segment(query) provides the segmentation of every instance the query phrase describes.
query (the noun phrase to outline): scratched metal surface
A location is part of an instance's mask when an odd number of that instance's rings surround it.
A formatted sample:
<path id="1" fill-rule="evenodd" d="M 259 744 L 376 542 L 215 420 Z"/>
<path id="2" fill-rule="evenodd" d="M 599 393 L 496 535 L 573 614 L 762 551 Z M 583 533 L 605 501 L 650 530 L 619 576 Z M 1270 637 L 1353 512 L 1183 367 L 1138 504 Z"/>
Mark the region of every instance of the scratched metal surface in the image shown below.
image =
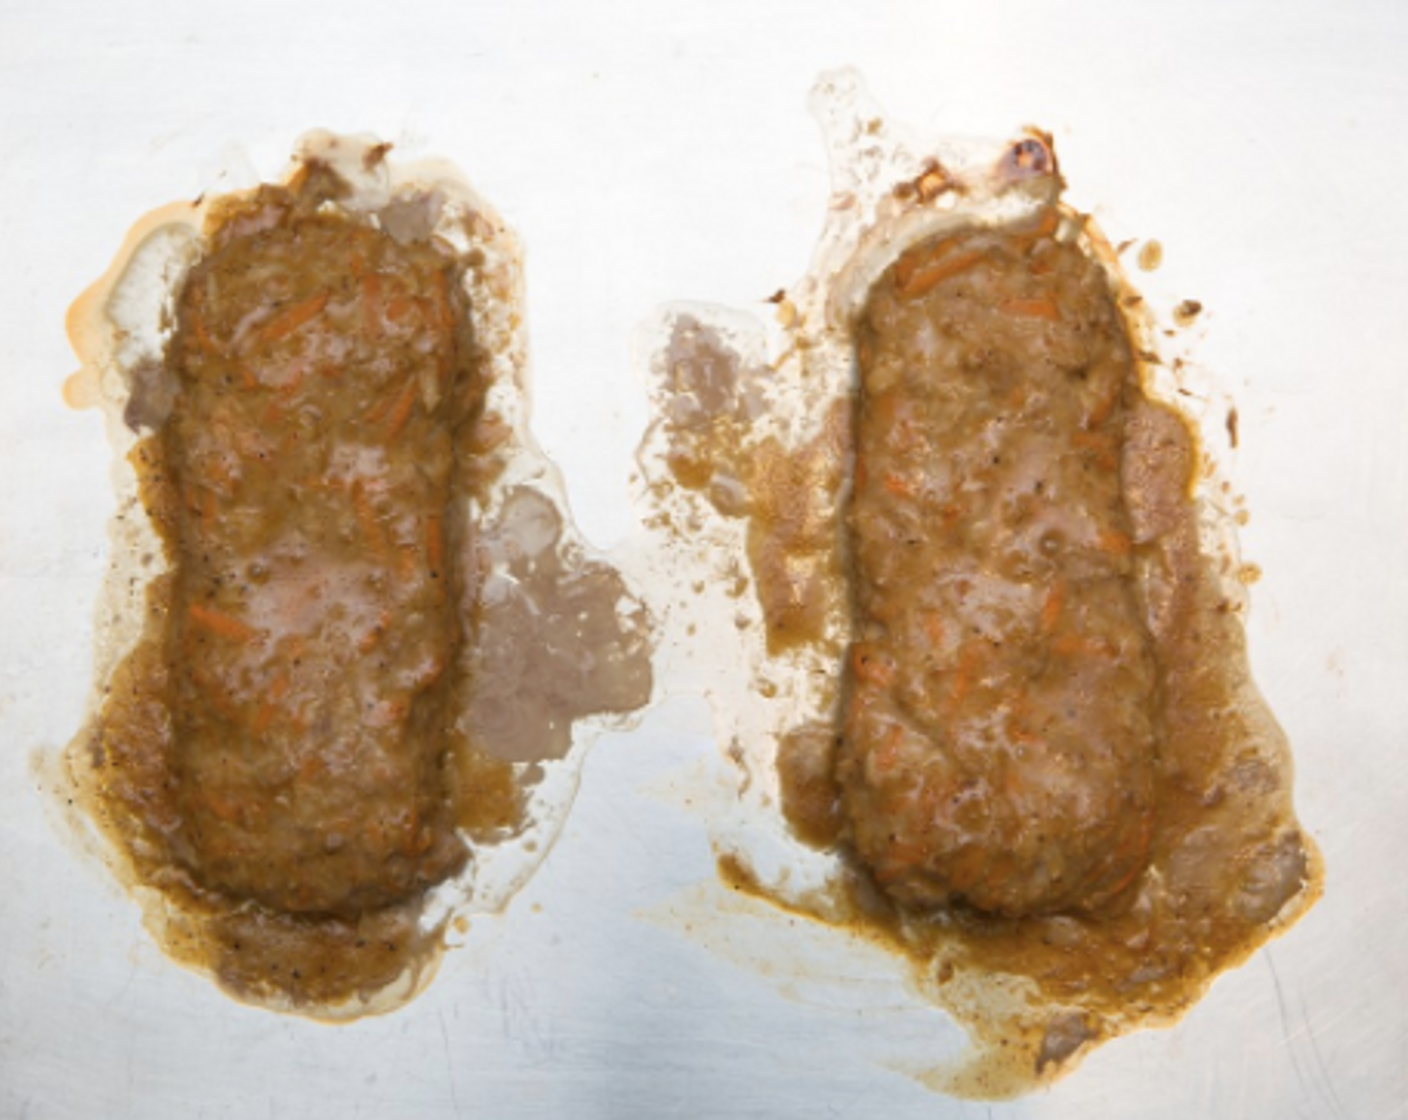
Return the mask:
<path id="1" fill-rule="evenodd" d="M 584 4 L 222 4 L 10 0 L 0 8 L 0 758 L 0 1117 L 584 1117 L 889 1115 L 895 1117 L 1400 1117 L 1408 1100 L 1408 824 L 1404 728 L 1408 721 L 1408 225 L 1399 114 L 1408 102 L 1408 8 L 1387 3 L 981 5 L 974 3 L 678 3 L 613 0 Z M 687 297 L 746 307 L 802 273 L 820 227 L 827 187 L 821 147 L 803 100 L 818 70 L 855 64 L 893 114 L 934 130 L 1003 135 L 1029 121 L 1054 130 L 1076 203 L 1094 208 L 1112 237 L 1161 238 L 1167 263 L 1145 283 L 1153 298 L 1197 297 L 1209 308 L 1197 352 L 1238 398 L 1244 441 L 1233 471 L 1253 510 L 1244 552 L 1263 567 L 1250 624 L 1256 674 L 1297 747 L 1299 809 L 1329 863 L 1327 896 L 1298 928 L 1228 976 L 1181 1025 L 1108 1044 L 1052 1091 L 993 1107 L 937 1097 L 872 1059 L 884 1009 L 837 1010 L 786 997 L 773 982 L 637 915 L 709 878 L 711 862 L 700 823 L 654 791 L 715 750 L 699 697 L 668 698 L 634 730 L 595 743 L 570 825 L 540 872 L 503 918 L 482 921 L 420 1000 L 395 1015 L 336 1029 L 247 1009 L 165 961 L 139 928 L 135 908 L 49 825 L 27 758 L 72 736 L 87 697 L 92 613 L 104 562 L 109 456 L 97 416 L 66 411 L 58 387 L 73 363 L 61 331 L 65 306 L 106 264 L 131 219 L 154 205 L 211 187 L 215 170 L 244 163 L 272 175 L 306 127 L 375 131 L 406 150 L 454 158 L 526 240 L 538 435 L 564 469 L 581 526 L 603 548 L 637 532 L 626 484 L 646 405 L 628 340 L 658 302 Z"/>

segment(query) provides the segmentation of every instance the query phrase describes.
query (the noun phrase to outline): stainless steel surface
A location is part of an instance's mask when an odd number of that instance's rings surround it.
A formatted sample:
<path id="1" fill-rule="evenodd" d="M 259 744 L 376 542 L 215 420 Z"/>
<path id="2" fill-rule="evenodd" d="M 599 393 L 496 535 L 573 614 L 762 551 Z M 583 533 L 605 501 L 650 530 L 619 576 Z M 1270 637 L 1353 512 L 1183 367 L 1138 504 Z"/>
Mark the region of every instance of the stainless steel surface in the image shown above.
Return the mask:
<path id="1" fill-rule="evenodd" d="M 1408 811 L 1408 437 L 1408 223 L 1399 114 L 1408 103 L 1408 9 L 1393 3 L 1168 4 L 784 3 L 415 4 L 8 1 L 0 16 L 0 675 L 0 1117 L 633 1117 L 688 1116 L 1390 1117 L 1408 1114 Z M 855 64 L 893 115 L 933 131 L 1005 134 L 1028 121 L 1053 130 L 1075 204 L 1093 208 L 1112 239 L 1158 237 L 1167 263 L 1140 283 L 1160 307 L 1187 296 L 1207 306 L 1192 352 L 1236 397 L 1243 447 L 1231 469 L 1253 512 L 1242 547 L 1266 574 L 1254 589 L 1250 630 L 1256 674 L 1297 749 L 1299 809 L 1329 865 L 1326 898 L 1297 928 L 1221 981 L 1181 1025 L 1109 1043 L 1051 1092 L 992 1107 L 937 1097 L 883 1065 L 888 1031 L 910 1048 L 938 1018 L 894 1015 L 883 984 L 849 986 L 783 983 L 786 925 L 761 934 L 744 920 L 728 953 L 648 919 L 714 875 L 704 827 L 668 793 L 717 752 L 702 699 L 671 693 L 632 733 L 606 735 L 591 746 L 580 796 L 559 844 L 505 915 L 477 921 L 423 997 L 396 1015 L 335 1028 L 247 1009 L 165 960 L 138 926 L 136 909 L 93 862 L 66 848 L 37 789 L 29 755 L 72 737 L 88 699 L 93 607 L 105 561 L 109 455 L 97 414 L 67 411 L 58 390 L 74 363 L 61 331 L 66 304 L 105 267 L 131 220 L 156 204 L 219 186 L 222 167 L 277 174 L 297 134 L 313 126 L 378 133 L 407 153 L 453 158 L 526 242 L 536 433 L 564 471 L 581 528 L 603 548 L 639 532 L 626 492 L 646 397 L 629 345 L 635 325 L 662 301 L 691 297 L 747 308 L 804 272 L 827 202 L 823 152 L 804 100 L 818 70 Z"/>

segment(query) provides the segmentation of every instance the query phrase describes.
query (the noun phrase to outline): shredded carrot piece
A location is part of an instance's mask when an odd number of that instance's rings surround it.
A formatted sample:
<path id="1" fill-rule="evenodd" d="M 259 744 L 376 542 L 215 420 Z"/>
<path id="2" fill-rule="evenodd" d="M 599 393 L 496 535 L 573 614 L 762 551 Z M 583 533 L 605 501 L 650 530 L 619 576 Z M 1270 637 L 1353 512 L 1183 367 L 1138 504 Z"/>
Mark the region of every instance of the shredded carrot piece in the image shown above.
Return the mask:
<path id="1" fill-rule="evenodd" d="M 218 352 L 221 348 L 207 331 L 202 314 L 197 308 L 192 307 L 189 312 L 189 320 L 192 332 L 199 346 L 207 352 Z"/>
<path id="2" fill-rule="evenodd" d="M 259 637 L 259 632 L 245 623 L 221 611 L 198 604 L 190 604 L 189 613 L 192 620 L 214 633 L 243 642 L 252 641 Z"/>
<path id="3" fill-rule="evenodd" d="M 925 294 L 942 282 L 971 268 L 983 260 L 983 254 L 977 251 L 967 251 L 944 259 L 934 264 L 915 270 L 910 276 L 907 283 L 901 284 L 897 275 L 896 290 L 901 297 L 908 299 L 917 298 Z"/>
<path id="4" fill-rule="evenodd" d="M 966 890 L 986 879 L 991 883 L 993 876 L 985 873 L 988 858 L 984 848 L 973 846 L 963 849 L 951 863 L 949 878 L 955 890 Z"/>
<path id="5" fill-rule="evenodd" d="M 1015 742 L 1028 745 L 1040 742 L 1040 738 L 1019 721 L 1013 720 L 1008 723 L 1007 729 L 1008 737 Z M 1014 781 L 1012 788 L 1020 787 L 1020 781 Z M 1015 768 L 1009 768 L 1010 775 Z"/>
<path id="6" fill-rule="evenodd" d="M 1041 217 L 1028 235 L 1037 238 L 1048 237 L 1055 233 L 1059 223 L 1059 217 L 1054 207 L 1049 206 L 1043 209 Z"/>
<path id="7" fill-rule="evenodd" d="M 1101 426 L 1110 415 L 1121 398 L 1123 387 L 1122 383 L 1117 383 L 1112 393 L 1096 403 L 1089 414 L 1086 421 L 1088 428 L 1094 428 Z"/>
<path id="8" fill-rule="evenodd" d="M 322 313 L 328 301 L 328 293 L 324 292 L 297 304 L 281 313 L 264 326 L 261 332 L 262 339 L 270 342 L 277 341 L 286 337 Z"/>
<path id="9" fill-rule="evenodd" d="M 358 644 L 359 651 L 366 654 L 377 645 L 388 626 L 390 621 L 389 611 L 382 611 L 377 621 L 373 626 L 362 638 Z"/>
<path id="10" fill-rule="evenodd" d="M 1078 431 L 1072 437 L 1072 442 L 1078 447 L 1094 452 L 1096 464 L 1103 470 L 1112 471 L 1118 466 L 1115 451 L 1115 438 L 1111 433 Z"/>
<path id="11" fill-rule="evenodd" d="M 883 880 L 893 878 L 909 868 L 924 862 L 927 853 L 924 847 L 916 841 L 895 841 L 890 844 L 884 854 L 882 867 L 876 870 L 877 877 Z"/>
<path id="12" fill-rule="evenodd" d="M 387 422 L 387 440 L 395 439 L 408 421 L 416 399 L 417 391 L 415 377 L 407 377 L 406 382 L 392 409 Z"/>
<path id="13" fill-rule="evenodd" d="M 884 740 L 875 750 L 875 762 L 876 768 L 882 771 L 893 770 L 898 763 L 900 747 L 903 741 L 903 728 L 897 724 L 891 724 Z"/>
<path id="14" fill-rule="evenodd" d="M 872 653 L 869 647 L 862 644 L 853 645 L 851 661 L 853 673 L 858 681 L 884 688 L 892 682 L 894 673 L 893 667 L 887 660 Z"/>
<path id="15" fill-rule="evenodd" d="M 1106 641 L 1079 634 L 1063 634 L 1054 638 L 1050 645 L 1051 652 L 1062 657 L 1072 657 L 1113 656 L 1114 648 Z"/>
<path id="16" fill-rule="evenodd" d="M 942 644 L 944 632 L 943 618 L 940 612 L 932 610 L 923 611 L 922 618 L 923 626 L 926 634 L 933 645 L 937 647 Z"/>
<path id="17" fill-rule="evenodd" d="M 938 241 L 920 245 L 904 253 L 895 265 L 895 277 L 897 290 L 902 292 L 909 285 L 916 273 L 922 268 L 931 266 L 953 253 L 957 243 L 954 238 L 948 238 Z"/>
<path id="18" fill-rule="evenodd" d="M 890 493 L 898 497 L 911 498 L 915 496 L 915 489 L 911 482 L 902 476 L 892 472 L 887 472 L 884 478 L 884 487 Z"/>
<path id="19" fill-rule="evenodd" d="M 242 815 L 240 802 L 236 799 L 221 796 L 207 789 L 203 791 L 200 796 L 210 810 L 222 820 L 231 823 L 238 821 Z"/>
<path id="20" fill-rule="evenodd" d="M 247 364 L 240 363 L 239 370 L 243 384 L 247 389 L 254 390 L 261 387 L 261 383 L 257 377 Z"/>
<path id="21" fill-rule="evenodd" d="M 1065 604 L 1066 592 L 1066 586 L 1064 580 L 1056 580 L 1049 592 L 1042 609 L 1040 626 L 1043 634 L 1050 635 L 1055 631 Z"/>
<path id="22" fill-rule="evenodd" d="M 1058 323 L 1061 318 L 1059 310 L 1053 299 L 1043 297 L 1024 299 L 1014 299 L 1003 301 L 999 307 L 1004 313 L 1018 317 L 1042 319 Z"/>
<path id="23" fill-rule="evenodd" d="M 959 655 L 959 661 L 953 675 L 950 691 L 950 699 L 953 706 L 961 704 L 971 690 L 977 666 L 978 652 L 973 645 L 969 644 L 963 647 Z"/>
<path id="24" fill-rule="evenodd" d="M 364 420 L 368 423 L 377 423 L 383 418 L 392 405 L 394 398 L 389 394 L 371 406 L 364 414 Z"/>
<path id="25" fill-rule="evenodd" d="M 1118 555 L 1128 554 L 1132 549 L 1133 543 L 1130 537 L 1125 533 L 1115 530 L 1105 530 L 1100 532 L 1098 539 L 1098 545 L 1101 550 Z"/>
<path id="26" fill-rule="evenodd" d="M 439 320 L 443 328 L 448 332 L 454 326 L 454 314 L 448 296 L 449 279 L 444 272 L 436 273 L 436 282 L 432 289 Z"/>
<path id="27" fill-rule="evenodd" d="M 415 304 L 410 298 L 403 295 L 396 295 L 389 302 L 386 312 L 387 317 L 394 322 L 400 322 Z"/>

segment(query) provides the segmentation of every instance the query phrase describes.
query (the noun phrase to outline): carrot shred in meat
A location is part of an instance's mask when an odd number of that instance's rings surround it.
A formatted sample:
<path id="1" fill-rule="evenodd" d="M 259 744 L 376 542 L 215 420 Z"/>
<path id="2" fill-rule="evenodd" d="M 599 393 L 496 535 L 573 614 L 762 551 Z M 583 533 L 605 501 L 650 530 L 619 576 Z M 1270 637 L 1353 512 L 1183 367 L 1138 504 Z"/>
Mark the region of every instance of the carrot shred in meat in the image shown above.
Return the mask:
<path id="1" fill-rule="evenodd" d="M 328 293 L 323 292 L 289 308 L 272 319 L 261 331 L 261 337 L 268 342 L 278 341 L 286 337 L 322 313 L 329 299 Z"/>
<path id="2" fill-rule="evenodd" d="M 960 652 L 957 666 L 953 674 L 950 690 L 950 702 L 955 707 L 959 706 L 971 691 L 976 673 L 979 654 L 975 646 L 970 643 L 964 645 Z"/>
<path id="3" fill-rule="evenodd" d="M 959 892 L 970 890 L 984 880 L 988 880 L 987 885 L 992 886 L 991 876 L 986 874 L 989 853 L 981 846 L 977 844 L 963 848 L 952 861 L 949 868 L 949 880 L 953 888 Z"/>
<path id="4" fill-rule="evenodd" d="M 1110 416 L 1121 397 L 1123 389 L 1123 383 L 1117 383 L 1111 393 L 1097 402 L 1086 417 L 1086 424 L 1088 428 L 1096 428 L 1102 425 Z"/>
<path id="5" fill-rule="evenodd" d="M 239 620 L 216 609 L 193 603 L 189 608 L 189 615 L 192 620 L 213 633 L 244 642 L 253 641 L 259 637 L 259 631 Z"/>
<path id="6" fill-rule="evenodd" d="M 1048 635 L 1054 633 L 1065 605 L 1066 593 L 1065 581 L 1058 579 L 1051 588 L 1042 607 L 1040 625 L 1042 633 Z"/>
<path id="7" fill-rule="evenodd" d="M 876 768 L 882 772 L 887 772 L 892 770 L 898 765 L 900 749 L 903 742 L 904 732 L 902 727 L 897 724 L 891 724 L 884 739 L 876 748 L 874 754 Z"/>
<path id="8" fill-rule="evenodd" d="M 1047 205 L 1043 210 L 1040 218 L 1034 227 L 1026 235 L 1037 240 L 1048 237 L 1055 233 L 1058 227 L 1060 218 L 1055 208 Z"/>
<path id="9" fill-rule="evenodd" d="M 189 312 L 189 321 L 192 332 L 198 344 L 203 350 L 213 353 L 218 352 L 221 348 L 206 329 L 203 316 L 197 308 L 192 307 Z"/>
<path id="10" fill-rule="evenodd" d="M 925 861 L 928 853 L 922 844 L 916 841 L 896 841 L 889 844 L 884 854 L 881 866 L 876 869 L 876 877 L 882 880 L 892 879 L 909 869 Z"/>
<path id="11" fill-rule="evenodd" d="M 387 421 L 387 439 L 391 440 L 396 438 L 408 421 L 417 396 L 417 387 L 415 377 L 407 377 L 406 383 L 392 408 Z"/>
<path id="12" fill-rule="evenodd" d="M 1061 320 L 1060 312 L 1054 300 L 1044 297 L 1036 298 L 1011 299 L 1002 302 L 999 306 L 1001 311 L 1012 316 L 1026 318 L 1033 318 L 1056 322 Z"/>
<path id="13" fill-rule="evenodd" d="M 894 472 L 887 472 L 884 477 L 884 487 L 890 494 L 903 498 L 913 498 L 916 492 L 912 483 L 904 477 Z"/>
<path id="14" fill-rule="evenodd" d="M 370 424 L 377 423 L 384 417 L 391 407 L 395 399 L 392 395 L 387 394 L 372 405 L 363 415 L 364 421 Z"/>
<path id="15" fill-rule="evenodd" d="M 242 802 L 235 798 L 222 796 L 211 790 L 207 789 L 200 792 L 200 797 L 210 811 L 216 816 L 227 823 L 234 823 L 240 820 L 242 816 Z"/>
<path id="16" fill-rule="evenodd" d="M 1072 437 L 1072 442 L 1078 447 L 1093 452 L 1096 464 L 1103 470 L 1112 471 L 1117 468 L 1116 442 L 1113 434 L 1105 432 L 1076 431 Z"/>
<path id="17" fill-rule="evenodd" d="M 246 389 L 253 390 L 260 388 L 262 383 L 247 364 L 241 363 L 238 367 L 243 384 Z"/>
<path id="18" fill-rule="evenodd" d="M 1007 730 L 1008 737 L 1014 742 L 1025 745 L 1031 745 L 1041 742 L 1040 737 L 1034 733 L 1020 720 L 1014 719 L 1008 721 Z M 1012 775 L 1015 768 L 1008 767 L 1008 774 Z M 1020 785 L 1020 781 L 1015 781 L 1014 785 Z"/>
<path id="19" fill-rule="evenodd" d="M 375 624 L 363 636 L 358 644 L 359 651 L 365 654 L 376 646 L 390 625 L 390 613 L 386 610 L 381 611 Z"/>
<path id="20" fill-rule="evenodd" d="M 454 326 L 454 316 L 448 295 L 449 279 L 443 271 L 436 274 L 436 281 L 432 288 L 432 292 L 440 324 L 447 333 Z"/>
<path id="21" fill-rule="evenodd" d="M 871 648 L 862 644 L 858 644 L 852 647 L 851 661 L 853 673 L 858 681 L 884 688 L 892 684 L 894 673 L 893 667 L 887 659 L 872 652 Z"/>
<path id="22" fill-rule="evenodd" d="M 942 646 L 944 634 L 944 622 L 942 614 L 935 610 L 924 610 L 922 614 L 922 624 L 926 635 L 931 643 L 936 647 Z"/>
<path id="23" fill-rule="evenodd" d="M 922 296 L 944 281 L 969 269 L 981 262 L 984 255 L 978 251 L 966 251 L 914 270 L 906 282 L 901 282 L 897 272 L 896 281 L 896 291 L 902 298 L 911 299 Z"/>
<path id="24" fill-rule="evenodd" d="M 1142 818 L 1139 831 L 1131 836 L 1127 836 L 1117 845 L 1104 862 L 1104 866 L 1147 852 L 1152 835 L 1152 822 L 1147 815 Z M 1130 884 L 1144 869 L 1144 861 L 1136 858 L 1123 876 L 1107 888 L 1110 894 L 1117 894 Z"/>
<path id="25" fill-rule="evenodd" d="M 1051 640 L 1050 651 L 1057 656 L 1073 658 L 1084 658 L 1100 656 L 1105 657 L 1113 656 L 1115 650 L 1108 641 L 1079 634 L 1062 634 Z"/>
<path id="26" fill-rule="evenodd" d="M 1115 530 L 1104 530 L 1099 533 L 1097 544 L 1102 551 L 1118 555 L 1127 555 L 1132 549 L 1133 543 L 1128 534 Z"/>
<path id="27" fill-rule="evenodd" d="M 389 301 L 386 311 L 386 316 L 394 322 L 398 322 L 406 316 L 415 305 L 414 301 L 407 296 L 398 294 Z"/>

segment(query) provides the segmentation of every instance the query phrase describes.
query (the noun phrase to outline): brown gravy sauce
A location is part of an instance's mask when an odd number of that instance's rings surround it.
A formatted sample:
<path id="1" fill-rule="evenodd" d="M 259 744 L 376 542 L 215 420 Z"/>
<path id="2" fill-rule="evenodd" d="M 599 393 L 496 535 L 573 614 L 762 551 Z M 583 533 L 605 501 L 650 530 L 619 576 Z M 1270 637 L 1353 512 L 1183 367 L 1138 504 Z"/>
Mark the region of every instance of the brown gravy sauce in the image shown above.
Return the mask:
<path id="1" fill-rule="evenodd" d="M 1092 1046 L 1138 1027 L 1172 1023 L 1201 997 L 1215 976 L 1294 923 L 1321 893 L 1320 855 L 1294 817 L 1290 748 L 1249 675 L 1243 617 L 1245 600 L 1222 480 L 1155 357 L 1143 305 L 1089 219 L 1065 206 L 1050 138 L 1032 132 L 1007 145 L 915 144 L 873 107 L 853 74 L 824 77 L 813 101 L 833 151 L 834 205 L 811 274 L 776 299 L 770 339 L 736 313 L 697 307 L 669 308 L 657 322 L 657 416 L 641 453 L 657 526 L 677 537 L 669 552 L 696 585 L 726 577 L 728 550 L 746 543 L 753 603 L 741 606 L 733 656 L 749 661 L 748 690 L 714 691 L 742 814 L 752 825 L 714 831 L 720 876 L 733 889 L 894 951 L 921 998 L 945 1009 L 967 1029 L 971 1049 L 958 1060 L 900 1066 L 933 1089 L 982 1099 L 1016 1096 L 1069 1071 Z M 952 754 L 940 768 L 970 830 L 941 843 L 929 776 L 949 728 L 1012 714 L 1077 654 L 1096 659 L 1078 707 L 1111 686 L 1138 690 L 1126 729 L 1096 701 L 1090 717 L 1132 758 L 1092 763 L 1111 783 L 1051 814 L 1032 859 L 1065 842 L 1085 880 L 1035 882 L 1017 856 L 1033 838 L 1023 815 L 972 845 L 1005 800 L 1043 812 L 1019 760 L 1061 733 L 1059 712 L 1042 724 L 1023 707 L 1023 735 L 987 735 L 986 767 L 1003 751 L 1008 770 L 954 779 Z M 1044 462 L 1032 435 L 1075 445 L 1046 462 L 1051 471 L 1095 470 L 1101 480 L 1076 504 L 1051 511 L 1068 565 L 1059 597 L 1040 554 L 982 551 L 994 528 L 961 501 L 987 502 L 975 460 L 945 483 L 946 456 L 991 448 L 991 492 L 1012 499 L 1014 471 Z M 920 412 L 963 411 L 962 377 L 897 403 L 880 320 L 900 332 L 911 363 L 950 344 L 926 333 L 945 320 L 971 332 L 990 308 L 952 312 L 1005 270 L 1006 339 L 958 347 L 986 392 L 999 379 L 1012 400 L 942 446 L 907 428 Z M 1099 389 L 1062 376 L 1066 397 L 1023 410 L 1047 366 L 1086 378 L 1076 346 L 1102 315 L 1110 321 Z M 930 742 L 856 728 L 859 690 L 875 690 L 892 721 L 929 728 Z M 966 611 L 988 642 L 970 665 L 945 629 Z M 938 301 L 929 319 L 907 320 L 893 302 L 908 287 Z M 933 557 L 906 570 L 900 525 L 926 535 Z M 999 529 L 1010 537 L 1043 514 L 1028 494 Z M 1105 646 L 1118 642 L 1138 669 L 1120 686 Z M 1062 274 L 1083 290 L 1085 326 L 1069 331 L 1075 288 L 1052 286 Z M 1062 790 L 1061 757 L 1044 754 L 1043 791 Z M 974 566 L 971 588 L 934 592 L 965 565 Z M 866 478 L 856 478 L 857 429 L 867 450 Z M 1000 453 L 1027 446 L 1026 460 L 1000 467 Z M 895 634 L 931 619 L 930 639 Z M 870 664 L 898 647 L 906 664 Z M 1082 553 L 1071 541 L 1088 530 L 1093 546 Z M 769 834 L 767 819 L 787 821 L 786 835 Z M 889 495 L 872 498 L 880 470 Z M 1007 669 L 991 668 L 1005 643 Z"/>
<path id="2" fill-rule="evenodd" d="M 80 809 L 106 840 L 110 865 L 141 902 L 147 924 L 165 951 L 245 1001 L 316 1017 L 347 1018 L 397 1007 L 427 984 L 448 938 L 464 932 L 466 913 L 500 910 L 550 847 L 571 800 L 584 716 L 634 712 L 652 692 L 648 618 L 617 570 L 585 549 L 566 516 L 560 480 L 528 436 L 521 258 L 514 235 L 449 167 L 390 168 L 386 146 L 320 134 L 307 137 L 285 183 L 158 211 L 136 224 L 114 266 L 71 310 L 68 329 L 84 366 L 64 388 L 72 407 L 103 406 L 119 460 L 112 568 L 99 621 L 96 709 L 64 757 Z"/>

